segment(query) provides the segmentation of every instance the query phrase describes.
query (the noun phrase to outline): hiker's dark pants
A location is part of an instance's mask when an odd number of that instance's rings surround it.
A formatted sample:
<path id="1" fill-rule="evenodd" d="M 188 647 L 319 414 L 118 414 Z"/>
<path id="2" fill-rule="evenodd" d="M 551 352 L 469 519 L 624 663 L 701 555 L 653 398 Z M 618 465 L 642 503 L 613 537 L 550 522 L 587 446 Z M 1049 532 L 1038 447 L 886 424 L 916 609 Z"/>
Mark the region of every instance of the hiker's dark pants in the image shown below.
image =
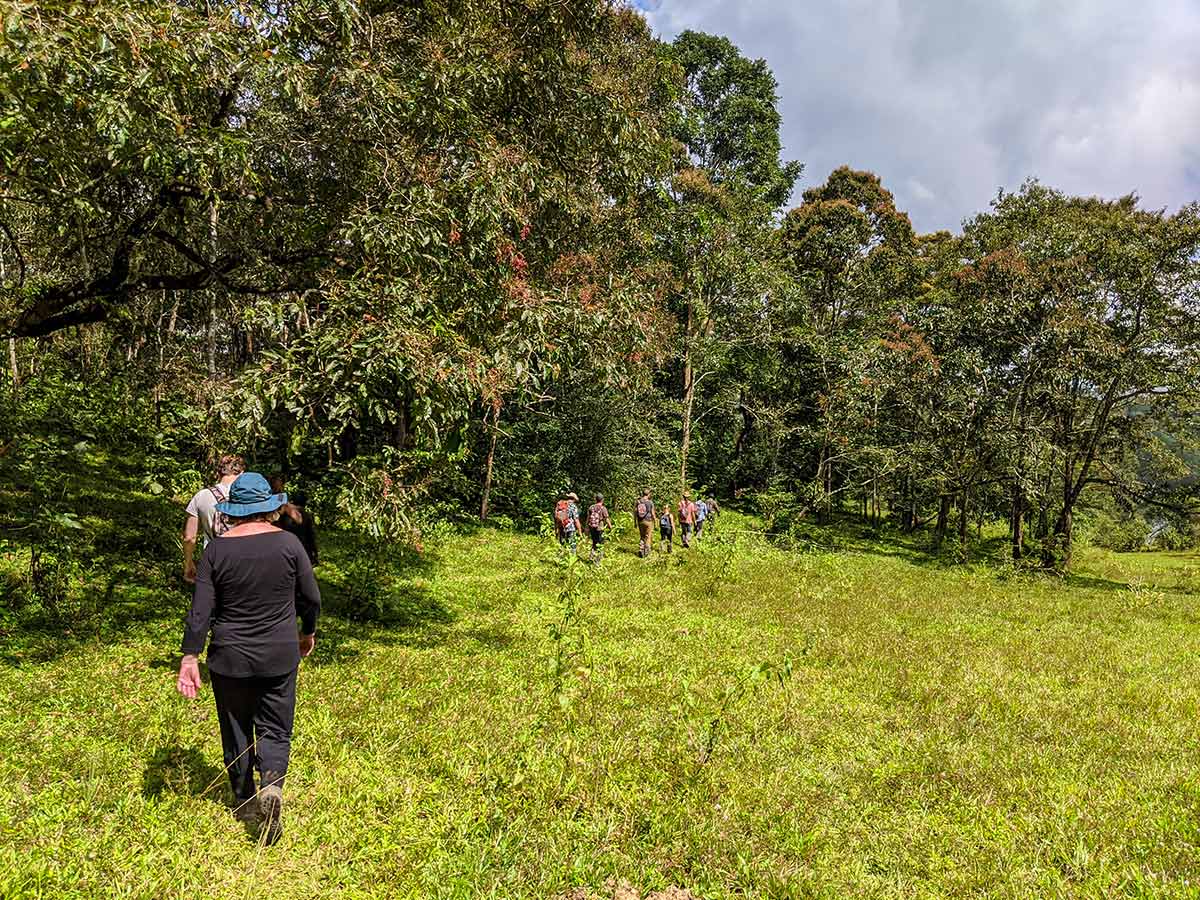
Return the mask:
<path id="1" fill-rule="evenodd" d="M 601 558 L 603 557 L 603 546 L 605 539 L 605 534 L 603 529 L 595 528 L 590 528 L 589 533 L 591 541 L 591 556 Z"/>
<path id="2" fill-rule="evenodd" d="M 296 696 L 297 669 L 284 675 L 264 678 L 252 677 L 243 678 L 224 676 L 214 672 L 210 674 L 218 714 L 225 764 L 236 801 L 241 803 L 255 797 L 254 769 L 258 768 L 263 787 L 276 783 L 282 788 L 288 765 Z"/>
<path id="3" fill-rule="evenodd" d="M 670 553 L 673 552 L 673 543 L 674 529 L 670 527 L 660 527 L 660 539 L 666 546 L 666 552 Z"/>

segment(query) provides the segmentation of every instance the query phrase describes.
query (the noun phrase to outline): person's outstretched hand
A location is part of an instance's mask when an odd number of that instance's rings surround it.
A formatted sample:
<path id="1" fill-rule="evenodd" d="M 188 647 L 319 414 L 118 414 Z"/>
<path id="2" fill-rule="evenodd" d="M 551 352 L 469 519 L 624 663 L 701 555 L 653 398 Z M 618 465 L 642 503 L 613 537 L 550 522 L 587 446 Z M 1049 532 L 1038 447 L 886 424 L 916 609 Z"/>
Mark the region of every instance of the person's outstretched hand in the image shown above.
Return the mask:
<path id="1" fill-rule="evenodd" d="M 177 689 L 180 694 L 189 699 L 195 699 L 201 686 L 201 681 L 197 657 L 193 655 L 185 655 L 182 659 L 178 676 Z"/>
<path id="2" fill-rule="evenodd" d="M 306 658 L 312 653 L 315 646 L 315 634 L 305 635 L 300 633 L 299 638 L 299 649 L 301 658 Z"/>

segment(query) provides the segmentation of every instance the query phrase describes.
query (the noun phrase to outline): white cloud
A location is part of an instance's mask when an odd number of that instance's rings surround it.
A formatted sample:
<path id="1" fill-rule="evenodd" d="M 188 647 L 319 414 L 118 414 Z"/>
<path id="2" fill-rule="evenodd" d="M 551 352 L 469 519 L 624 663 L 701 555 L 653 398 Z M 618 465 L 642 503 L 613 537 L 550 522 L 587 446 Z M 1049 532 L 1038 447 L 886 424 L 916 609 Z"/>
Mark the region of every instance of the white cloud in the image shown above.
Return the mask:
<path id="1" fill-rule="evenodd" d="M 1149 206 L 1174 207 L 1200 198 L 1200 40 L 1200 4 L 1187 0 L 830 0 L 817 4 L 798 4 L 791 0 L 657 0 L 659 8 L 646 14 L 655 30 L 667 39 L 686 27 L 727 35 L 749 56 L 766 58 L 779 80 L 786 156 L 807 164 L 802 188 L 819 182 L 838 164 L 875 170 L 922 230 L 958 226 L 961 220 L 986 207 L 999 187 L 1014 189 L 1029 176 L 1071 192 L 1107 196 L 1138 192 Z"/>

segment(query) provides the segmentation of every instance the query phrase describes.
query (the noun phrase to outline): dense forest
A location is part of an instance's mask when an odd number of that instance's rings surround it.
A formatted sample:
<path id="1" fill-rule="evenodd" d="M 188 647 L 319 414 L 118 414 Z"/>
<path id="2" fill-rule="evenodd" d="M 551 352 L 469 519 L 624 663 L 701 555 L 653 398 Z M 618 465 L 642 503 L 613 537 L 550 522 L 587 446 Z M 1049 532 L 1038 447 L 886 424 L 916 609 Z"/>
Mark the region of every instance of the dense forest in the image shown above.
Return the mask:
<path id="1" fill-rule="evenodd" d="M 1084 530 L 1116 547 L 1193 546 L 1199 465 L 1193 452 L 1200 369 L 1200 205 L 1148 210 L 1136 198 L 1072 197 L 1032 179 L 963 224 L 960 233 L 919 234 L 866 160 L 817 174 L 781 157 L 778 86 L 769 68 L 722 37 L 688 32 L 665 44 L 636 12 L 609 0 L 443 2 L 45 0 L 7 3 L 0 54 L 0 304 L 6 377 L 0 413 L 0 453 L 22 484 L 1 525 L 68 534 L 79 511 L 56 481 L 57 460 L 95 441 L 122 448 L 145 467 L 147 491 L 177 495 L 220 452 L 236 451 L 305 487 L 323 521 L 415 543 L 432 522 L 473 518 L 528 525 L 544 517 L 560 490 L 603 491 L 623 510 L 644 484 L 662 498 L 699 488 L 760 514 L 773 534 L 847 515 L 956 547 L 982 522 L 1007 522 L 1012 558 L 1061 569 Z"/>

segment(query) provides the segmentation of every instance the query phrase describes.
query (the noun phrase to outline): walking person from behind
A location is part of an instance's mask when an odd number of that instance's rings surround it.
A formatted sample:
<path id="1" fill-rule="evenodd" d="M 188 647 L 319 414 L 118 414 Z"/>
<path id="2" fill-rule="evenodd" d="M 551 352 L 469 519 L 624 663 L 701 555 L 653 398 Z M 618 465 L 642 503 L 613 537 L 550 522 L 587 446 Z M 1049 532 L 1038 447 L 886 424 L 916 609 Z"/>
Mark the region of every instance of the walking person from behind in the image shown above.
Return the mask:
<path id="1" fill-rule="evenodd" d="M 298 538 L 274 526 L 287 495 L 273 494 L 265 477 L 251 471 L 236 478 L 218 509 L 231 523 L 226 533 L 208 544 L 197 569 L 195 593 L 185 625 L 177 691 L 193 700 L 201 687 L 198 658 L 208 641 L 207 661 L 216 705 L 224 756 L 238 817 L 249 824 L 261 821 L 260 839 L 271 845 L 281 837 L 282 792 L 288 767 L 295 709 L 297 674 L 300 660 L 312 653 L 321 597 L 308 556 Z M 261 785 L 256 794 L 254 772 L 258 768 Z"/>
<path id="2" fill-rule="evenodd" d="M 588 529 L 591 542 L 591 548 L 589 559 L 593 561 L 603 561 L 603 546 L 605 538 L 605 532 L 612 527 L 609 511 L 605 508 L 603 495 L 596 493 L 594 497 L 594 504 L 588 509 L 587 520 Z"/>
<path id="3" fill-rule="evenodd" d="M 217 481 L 214 485 L 203 488 L 192 497 L 186 508 L 187 515 L 182 534 L 183 562 L 183 578 L 191 584 L 196 580 L 195 552 L 198 539 L 202 550 L 211 540 L 225 531 L 227 524 L 222 514 L 218 512 L 217 505 L 227 498 L 229 487 L 237 477 L 245 471 L 244 459 L 238 455 L 227 454 L 219 458 L 217 465 Z"/>
<path id="4" fill-rule="evenodd" d="M 295 493 L 287 497 L 289 501 L 280 508 L 280 516 L 276 523 L 279 528 L 295 535 L 304 547 L 311 563 L 314 568 L 320 564 L 314 522 L 306 507 L 305 498 L 302 493 Z M 284 475 L 278 474 L 271 477 L 270 484 L 273 493 L 287 496 Z"/>
<path id="5" fill-rule="evenodd" d="M 701 498 L 695 502 L 696 515 L 695 516 L 695 536 L 698 542 L 701 537 L 708 513 L 708 508 L 706 502 Z"/>
<path id="6" fill-rule="evenodd" d="M 561 546 L 565 547 L 569 546 L 571 554 L 576 554 L 579 536 L 582 530 L 581 524 L 579 519 L 578 498 L 575 493 L 567 493 L 556 505 L 554 515 L 555 528 L 557 537 Z"/>
<path id="7" fill-rule="evenodd" d="M 660 542 L 665 545 L 665 551 L 668 553 L 673 553 L 673 539 L 675 531 L 675 518 L 668 504 L 661 509 L 659 518 Z"/>
<path id="8" fill-rule="evenodd" d="M 690 547 L 690 541 L 695 523 L 696 509 L 695 505 L 690 499 L 689 495 L 684 494 L 679 503 L 679 522 L 681 534 L 681 543 L 684 548 Z"/>
<path id="9" fill-rule="evenodd" d="M 650 555 L 653 545 L 653 530 L 655 518 L 655 508 L 651 498 L 651 493 L 650 489 L 645 489 L 635 506 L 634 515 L 639 534 L 639 557 L 645 558 Z"/>

